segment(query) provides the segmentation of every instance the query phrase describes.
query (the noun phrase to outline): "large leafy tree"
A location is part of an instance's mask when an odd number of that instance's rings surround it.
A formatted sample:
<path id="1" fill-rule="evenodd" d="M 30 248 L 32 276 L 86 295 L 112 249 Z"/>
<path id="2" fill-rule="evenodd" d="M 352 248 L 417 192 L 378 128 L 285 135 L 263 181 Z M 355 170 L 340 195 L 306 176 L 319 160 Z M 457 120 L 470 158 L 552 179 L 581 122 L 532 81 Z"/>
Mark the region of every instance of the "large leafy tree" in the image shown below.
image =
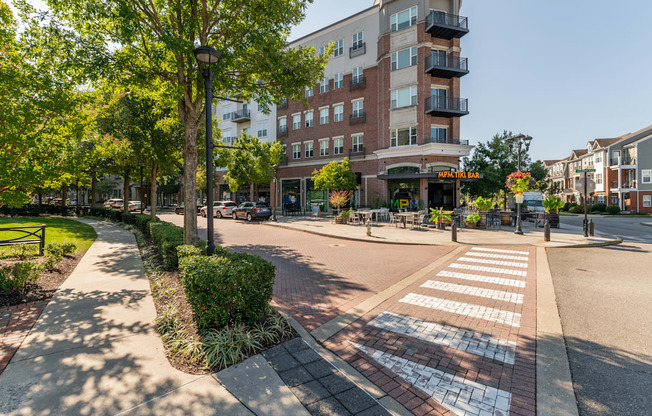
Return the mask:
<path id="1" fill-rule="evenodd" d="M 303 19 L 306 6 L 313 0 L 191 0 L 187 1 L 165 0 L 48 0 L 49 7 L 87 39 L 97 45 L 105 45 L 104 53 L 97 56 L 98 68 L 103 68 L 121 82 L 128 77 L 130 83 L 140 82 L 143 86 L 159 80 L 158 87 L 175 100 L 178 114 L 184 129 L 184 201 L 187 213 L 194 213 L 196 206 L 196 173 L 198 161 L 197 134 L 204 112 L 204 98 L 203 83 L 191 51 L 199 45 L 209 45 L 221 52 L 222 60 L 215 72 L 213 87 L 216 95 L 239 95 L 245 101 L 255 96 L 259 103 L 269 106 L 286 97 L 299 97 L 302 87 L 315 84 L 322 75 L 328 56 L 318 56 L 313 48 L 292 49 L 286 46 L 291 27 Z M 186 215 L 184 221 L 184 242 L 191 245 L 197 241 L 197 220 L 195 215 Z"/>
<path id="2" fill-rule="evenodd" d="M 324 166 L 320 169 L 314 171 L 312 179 L 316 190 L 329 191 L 351 191 L 356 189 L 357 183 L 355 174 L 352 170 L 352 163 L 346 158 L 340 162 L 333 161 Z"/>

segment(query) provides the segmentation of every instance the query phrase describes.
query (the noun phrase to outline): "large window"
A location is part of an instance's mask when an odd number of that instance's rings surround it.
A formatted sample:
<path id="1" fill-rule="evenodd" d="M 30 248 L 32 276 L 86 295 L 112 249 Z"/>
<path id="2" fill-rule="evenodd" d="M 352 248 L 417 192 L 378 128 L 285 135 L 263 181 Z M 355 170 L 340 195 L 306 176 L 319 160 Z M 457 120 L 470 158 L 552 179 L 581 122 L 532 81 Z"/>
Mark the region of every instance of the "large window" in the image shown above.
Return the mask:
<path id="1" fill-rule="evenodd" d="M 362 100 L 357 100 L 359 101 L 355 101 L 352 103 L 353 109 L 353 118 L 358 118 L 363 116 L 364 110 L 364 101 Z"/>
<path id="2" fill-rule="evenodd" d="M 363 32 L 358 32 L 353 35 L 353 42 L 352 47 L 354 50 L 362 47 L 363 45 Z"/>
<path id="3" fill-rule="evenodd" d="M 652 170 L 643 170 L 641 171 L 641 175 L 642 183 L 643 183 L 647 184 L 652 183 Z"/>
<path id="4" fill-rule="evenodd" d="M 328 156 L 329 154 L 329 143 L 328 139 L 324 140 L 320 140 L 319 145 L 320 143 L 320 156 Z"/>
<path id="5" fill-rule="evenodd" d="M 314 94 L 314 88 L 312 87 L 307 87 L 305 91 L 305 96 L 308 97 L 312 97 Z"/>
<path id="6" fill-rule="evenodd" d="M 396 31 L 417 24 L 417 7 L 415 6 L 395 14 L 392 14 L 390 18 L 391 31 Z"/>
<path id="7" fill-rule="evenodd" d="M 312 110 L 305 112 L 305 126 L 308 127 L 312 127 L 313 125 L 313 119 L 314 115 Z"/>
<path id="8" fill-rule="evenodd" d="M 363 135 L 355 135 L 353 136 L 352 137 L 352 150 L 354 153 L 357 152 L 362 152 L 364 148 L 363 145 Z"/>
<path id="9" fill-rule="evenodd" d="M 267 137 L 267 123 L 265 122 L 261 122 L 257 123 L 257 135 L 259 138 L 263 137 Z"/>
<path id="10" fill-rule="evenodd" d="M 321 45 L 320 50 L 319 54 L 322 56 L 325 55 L 327 46 L 322 46 Z"/>
<path id="11" fill-rule="evenodd" d="M 391 71 L 415 65 L 417 64 L 417 47 L 413 47 L 405 49 L 392 53 L 391 58 Z"/>
<path id="12" fill-rule="evenodd" d="M 231 106 L 225 106 L 223 109 L 223 120 L 230 120 L 232 111 Z"/>
<path id="13" fill-rule="evenodd" d="M 602 174 L 599 174 L 599 173 L 595 175 L 595 183 L 598 184 L 602 184 Z"/>
<path id="14" fill-rule="evenodd" d="M 301 125 L 301 116 L 300 114 L 297 114 L 293 115 L 293 130 L 297 130 L 300 129 Z"/>
<path id="15" fill-rule="evenodd" d="M 327 76 L 320 81 L 320 93 L 324 93 L 329 91 L 329 79 Z"/>
<path id="16" fill-rule="evenodd" d="M 352 76 L 352 82 L 355 84 L 363 81 L 363 67 L 361 66 L 353 69 Z"/>
<path id="17" fill-rule="evenodd" d="M 328 124 L 329 122 L 329 108 L 324 108 L 320 109 L 320 124 Z"/>
<path id="18" fill-rule="evenodd" d="M 431 139 L 432 140 L 438 143 L 446 143 L 447 139 L 447 128 L 433 127 L 431 127 L 431 131 L 430 135 Z"/>
<path id="19" fill-rule="evenodd" d="M 649 208 L 652 207 L 652 195 L 643 195 L 643 207 Z"/>
<path id="20" fill-rule="evenodd" d="M 343 137 L 333 138 L 334 147 L 333 152 L 334 155 L 338 155 L 343 154 L 344 146 L 343 141 Z"/>
<path id="21" fill-rule="evenodd" d="M 305 146 L 305 157 L 308 158 L 312 158 L 314 154 L 314 143 L 312 142 L 308 142 L 304 144 Z"/>
<path id="22" fill-rule="evenodd" d="M 279 119 L 279 131 L 286 131 L 287 129 L 287 121 L 286 117 L 283 117 Z"/>
<path id="23" fill-rule="evenodd" d="M 293 159 L 300 159 L 301 155 L 301 144 L 297 143 L 292 145 L 293 151 Z"/>
<path id="24" fill-rule="evenodd" d="M 411 87 L 391 91 L 391 107 L 392 109 L 409 106 L 417 104 L 417 89 L 416 85 Z"/>
<path id="25" fill-rule="evenodd" d="M 336 105 L 332 108 L 334 108 L 334 122 L 339 122 L 343 120 L 343 105 Z"/>
<path id="26" fill-rule="evenodd" d="M 338 89 L 343 87 L 343 73 L 336 73 L 334 77 L 334 83 L 333 87 L 334 89 Z"/>
<path id="27" fill-rule="evenodd" d="M 390 139 L 390 146 L 393 147 L 415 145 L 417 144 L 417 127 L 409 127 L 411 128 L 395 129 L 391 130 Z"/>
<path id="28" fill-rule="evenodd" d="M 334 53 L 334 57 L 337 57 L 343 55 L 343 40 L 338 40 L 334 42 L 335 46 Z"/>

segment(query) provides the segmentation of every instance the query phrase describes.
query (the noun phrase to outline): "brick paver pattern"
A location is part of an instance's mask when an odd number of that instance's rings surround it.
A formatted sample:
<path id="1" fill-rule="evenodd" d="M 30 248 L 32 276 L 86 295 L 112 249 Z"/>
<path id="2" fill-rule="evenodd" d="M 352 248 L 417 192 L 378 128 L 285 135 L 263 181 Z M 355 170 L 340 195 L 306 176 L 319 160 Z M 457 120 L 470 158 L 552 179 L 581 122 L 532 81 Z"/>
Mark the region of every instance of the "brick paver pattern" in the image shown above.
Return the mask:
<path id="1" fill-rule="evenodd" d="M 0 308 L 0 374 L 2 373 L 28 334 L 49 301 L 47 300 L 30 302 L 19 305 Z"/>

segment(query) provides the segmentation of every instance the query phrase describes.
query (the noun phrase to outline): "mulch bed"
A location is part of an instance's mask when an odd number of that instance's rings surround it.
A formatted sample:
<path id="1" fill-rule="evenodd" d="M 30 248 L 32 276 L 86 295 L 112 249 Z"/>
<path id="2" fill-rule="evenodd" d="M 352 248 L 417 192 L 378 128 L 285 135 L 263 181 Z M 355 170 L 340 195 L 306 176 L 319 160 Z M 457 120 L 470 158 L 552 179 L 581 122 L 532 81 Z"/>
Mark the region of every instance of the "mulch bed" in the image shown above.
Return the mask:
<path id="1" fill-rule="evenodd" d="M 0 307 L 18 305 L 29 302 L 50 299 L 61 285 L 68 277 L 82 258 L 82 254 L 76 254 L 71 256 L 65 256 L 61 262 L 56 265 L 55 269 L 43 272 L 35 283 L 31 283 L 22 288 L 5 292 L 0 292 Z M 18 260 L 15 259 L 0 260 L 0 266 L 10 265 Z"/>

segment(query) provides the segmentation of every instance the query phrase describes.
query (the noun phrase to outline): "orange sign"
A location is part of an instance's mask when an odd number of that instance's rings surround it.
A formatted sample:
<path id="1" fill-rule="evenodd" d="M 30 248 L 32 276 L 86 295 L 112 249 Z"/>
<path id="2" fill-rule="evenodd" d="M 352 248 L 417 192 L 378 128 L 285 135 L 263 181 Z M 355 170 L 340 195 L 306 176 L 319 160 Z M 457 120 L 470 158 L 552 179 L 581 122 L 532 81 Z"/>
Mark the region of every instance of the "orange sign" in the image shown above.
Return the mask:
<path id="1" fill-rule="evenodd" d="M 442 171 L 438 172 L 438 179 L 479 179 L 481 175 L 477 172 L 455 172 Z"/>

